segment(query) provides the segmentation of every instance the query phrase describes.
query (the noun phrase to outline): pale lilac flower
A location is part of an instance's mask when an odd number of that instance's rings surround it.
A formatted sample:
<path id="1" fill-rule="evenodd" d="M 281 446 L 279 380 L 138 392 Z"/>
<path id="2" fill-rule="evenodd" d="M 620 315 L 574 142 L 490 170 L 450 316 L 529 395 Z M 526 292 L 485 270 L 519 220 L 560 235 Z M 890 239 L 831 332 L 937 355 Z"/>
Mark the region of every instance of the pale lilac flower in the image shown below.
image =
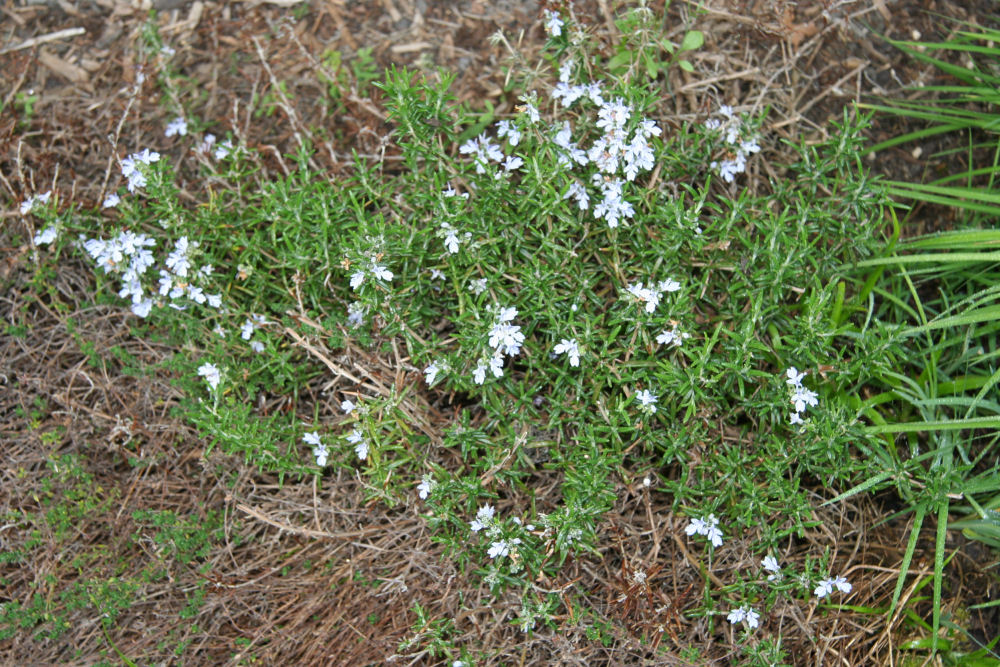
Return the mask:
<path id="1" fill-rule="evenodd" d="M 718 527 L 718 520 L 713 513 L 706 518 L 702 519 L 696 518 L 692 519 L 686 529 L 687 536 L 700 535 L 705 536 L 715 548 L 722 545 L 723 541 L 723 534 Z"/>
<path id="2" fill-rule="evenodd" d="M 46 204 L 48 203 L 51 197 L 51 191 L 46 192 L 46 193 L 38 195 L 34 195 L 25 200 L 20 206 L 20 212 L 22 215 L 26 215 L 32 211 L 36 206 Z"/>
<path id="3" fill-rule="evenodd" d="M 671 330 L 664 330 L 657 336 L 656 341 L 658 344 L 665 345 L 672 345 L 679 348 L 683 343 L 683 340 L 692 337 L 686 332 L 680 332 L 675 324 Z"/>
<path id="4" fill-rule="evenodd" d="M 363 437 L 359 429 L 355 429 L 345 437 L 349 443 L 354 445 L 354 450 L 360 461 L 366 460 L 369 452 L 369 446 L 367 442 Z"/>
<path id="5" fill-rule="evenodd" d="M 347 311 L 347 321 L 350 326 L 354 327 L 358 327 L 362 325 L 364 321 L 364 317 L 366 313 L 366 307 L 359 302 L 354 302 L 349 305 Z"/>
<path id="6" fill-rule="evenodd" d="M 470 280 L 469 285 L 469 289 L 474 295 L 478 296 L 485 292 L 487 288 L 487 282 L 486 278 L 483 278 L 475 280 Z"/>
<path id="7" fill-rule="evenodd" d="M 814 407 L 818 404 L 818 397 L 816 393 L 804 387 L 797 387 L 791 399 L 796 412 L 800 413 L 804 411 L 807 405 Z"/>
<path id="8" fill-rule="evenodd" d="M 497 124 L 497 136 L 501 138 L 506 137 L 508 142 L 512 146 L 517 146 L 520 140 L 522 135 L 520 131 L 516 126 L 508 120 L 500 120 Z"/>
<path id="9" fill-rule="evenodd" d="M 814 591 L 814 595 L 819 598 L 823 598 L 831 594 L 835 588 L 843 593 L 850 593 L 852 589 L 852 585 L 842 576 L 821 580 Z"/>
<path id="10" fill-rule="evenodd" d="M 168 124 L 165 131 L 165 137 L 180 136 L 186 136 L 188 129 L 186 120 L 182 117 L 177 117 Z"/>
<path id="11" fill-rule="evenodd" d="M 741 607 L 730 611 L 727 617 L 730 623 L 734 625 L 745 622 L 749 629 L 755 629 L 759 627 L 759 613 L 748 606 L 741 606 Z"/>
<path id="12" fill-rule="evenodd" d="M 652 413 L 655 413 L 657 408 L 656 404 L 658 400 L 658 395 L 652 394 L 649 390 L 645 389 L 637 392 L 635 396 L 641 405 L 642 408 L 647 410 Z"/>
<path id="13" fill-rule="evenodd" d="M 197 146 L 196 151 L 203 153 L 208 153 L 216 142 L 216 138 L 214 134 L 208 133 L 210 134 L 206 134 L 202 142 Z"/>
<path id="14" fill-rule="evenodd" d="M 121 200 L 119 195 L 115 193 L 109 193 L 103 202 L 102 207 L 105 208 L 113 208 L 118 206 Z"/>
<path id="15" fill-rule="evenodd" d="M 801 425 L 805 423 L 801 416 L 801 413 L 797 412 L 790 413 L 789 421 L 790 425 Z"/>
<path id="16" fill-rule="evenodd" d="M 569 188 L 562 198 L 564 200 L 568 198 L 573 197 L 577 203 L 578 207 L 581 211 L 589 209 L 589 195 L 584 186 L 578 182 L 574 182 L 570 184 Z"/>
<path id="17" fill-rule="evenodd" d="M 37 246 L 50 244 L 55 241 L 58 236 L 57 230 L 55 226 L 49 226 L 35 235 L 32 242 Z"/>
<path id="18" fill-rule="evenodd" d="M 580 360 L 580 354 L 577 341 L 574 339 L 561 339 L 561 342 L 556 345 L 553 349 L 553 352 L 558 355 L 560 354 L 564 354 L 568 355 L 570 364 L 573 367 L 578 367 Z"/>
<path id="19" fill-rule="evenodd" d="M 805 372 L 800 372 L 794 366 L 787 369 L 786 374 L 787 379 L 786 383 L 794 387 L 801 386 L 801 382 L 805 375 Z"/>
<path id="20" fill-rule="evenodd" d="M 488 550 L 488 554 L 491 559 L 504 558 L 502 557 L 508 556 L 512 548 L 521 543 L 520 538 L 515 538 L 510 540 L 505 540 L 505 539 L 493 542 Z"/>
<path id="21" fill-rule="evenodd" d="M 776 581 L 781 579 L 782 577 L 779 564 L 774 556 L 768 555 L 762 560 L 761 564 L 764 570 L 768 572 L 767 579 L 769 581 Z"/>
<path id="22" fill-rule="evenodd" d="M 532 101 L 528 99 L 522 98 L 523 104 L 518 110 L 522 113 L 527 116 L 528 122 L 531 124 L 537 124 L 540 120 L 540 115 L 538 109 Z M 534 91 L 531 96 L 534 97 Z"/>
<path id="23" fill-rule="evenodd" d="M 522 158 L 518 156 L 507 156 L 504 161 L 503 166 L 504 170 L 509 172 L 520 168 L 524 163 Z"/>
<path id="24" fill-rule="evenodd" d="M 233 149 L 232 141 L 227 139 L 217 145 L 213 154 L 216 160 L 222 160 L 228 156 L 229 156 Z"/>
<path id="25" fill-rule="evenodd" d="M 339 404 L 341 409 L 345 414 L 349 414 L 356 409 L 356 404 L 349 400 L 350 399 L 346 399 Z"/>
<path id="26" fill-rule="evenodd" d="M 478 532 L 488 527 L 493 523 L 495 512 L 495 508 L 488 504 L 487 504 L 479 508 L 475 519 L 470 523 L 470 527 L 473 532 Z"/>
<path id="27" fill-rule="evenodd" d="M 556 11 L 544 10 L 545 22 L 545 29 L 548 34 L 553 37 L 557 37 L 561 35 L 564 22 Z"/>
<path id="28" fill-rule="evenodd" d="M 351 276 L 350 281 L 350 285 L 352 289 L 356 290 L 363 282 L 365 278 L 365 273 L 359 270 L 354 272 Z"/>
<path id="29" fill-rule="evenodd" d="M 153 301 L 147 298 L 138 302 L 134 302 L 130 307 L 131 311 L 137 316 L 141 318 L 146 318 L 150 313 L 153 305 Z"/>
<path id="30" fill-rule="evenodd" d="M 254 352 L 259 354 L 264 352 L 265 348 L 264 344 L 259 341 L 251 341 L 249 345 Z"/>
<path id="31" fill-rule="evenodd" d="M 215 390 L 220 382 L 221 378 L 220 370 L 214 364 L 206 362 L 198 368 L 198 374 L 204 378 L 211 388 L 213 390 Z"/>
<path id="32" fill-rule="evenodd" d="M 433 385 L 438 375 L 442 370 L 441 366 L 436 362 L 431 362 L 424 370 L 425 378 L 428 385 Z"/>
<path id="33" fill-rule="evenodd" d="M 432 491 L 435 485 L 436 485 L 432 475 L 429 473 L 423 475 L 421 482 L 417 485 L 418 496 L 425 501 Z"/>

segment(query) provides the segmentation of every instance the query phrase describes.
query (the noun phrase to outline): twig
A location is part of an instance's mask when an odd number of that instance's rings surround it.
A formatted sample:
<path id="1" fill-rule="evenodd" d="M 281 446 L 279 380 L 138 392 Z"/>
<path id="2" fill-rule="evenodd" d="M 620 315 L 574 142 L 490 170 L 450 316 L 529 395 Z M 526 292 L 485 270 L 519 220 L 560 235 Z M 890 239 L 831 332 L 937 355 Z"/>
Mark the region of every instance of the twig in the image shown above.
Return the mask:
<path id="1" fill-rule="evenodd" d="M 85 34 L 86 30 L 82 27 L 74 27 L 31 38 L 19 44 L 0 49 L 0 55 L 15 51 L 22 50 L 53 41 Z"/>

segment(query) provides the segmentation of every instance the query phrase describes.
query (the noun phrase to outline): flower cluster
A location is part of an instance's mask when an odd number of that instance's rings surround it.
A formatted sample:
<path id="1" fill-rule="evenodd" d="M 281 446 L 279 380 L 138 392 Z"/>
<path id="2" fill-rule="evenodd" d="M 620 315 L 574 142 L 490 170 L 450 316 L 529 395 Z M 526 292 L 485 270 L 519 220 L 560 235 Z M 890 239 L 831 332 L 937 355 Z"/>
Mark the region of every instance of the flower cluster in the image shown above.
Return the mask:
<path id="1" fill-rule="evenodd" d="M 216 389 L 221 380 L 221 373 L 218 367 L 214 364 L 207 362 L 198 368 L 198 374 L 206 380 L 212 390 Z"/>
<path id="2" fill-rule="evenodd" d="M 713 169 L 718 169 L 720 176 L 728 183 L 732 183 L 736 175 L 745 172 L 747 158 L 761 150 L 756 137 L 744 138 L 747 132 L 742 120 L 733 113 L 732 107 L 723 104 L 718 111 L 724 120 L 716 118 L 709 119 L 705 124 L 706 129 L 724 134 L 724 139 L 727 146 L 727 157 L 720 161 L 714 161 L 709 165 Z"/>
<path id="3" fill-rule="evenodd" d="M 690 334 L 686 332 L 681 332 L 678 330 L 677 323 L 672 323 L 672 328 L 669 330 L 664 330 L 656 337 L 656 342 L 661 345 L 671 345 L 675 347 L 679 347 L 683 344 L 683 340 L 690 338 Z"/>
<path id="4" fill-rule="evenodd" d="M 791 367 L 786 372 L 786 383 L 792 388 L 791 400 L 794 410 L 790 417 L 790 423 L 794 425 L 803 423 L 802 414 L 805 410 L 807 406 L 814 407 L 818 404 L 818 397 L 816 393 L 806 388 L 802 384 L 802 380 L 805 376 L 805 372 L 799 372 L 795 367 Z"/>
<path id="5" fill-rule="evenodd" d="M 364 282 L 369 277 L 386 282 L 391 282 L 395 275 L 381 263 L 380 255 L 377 254 L 368 258 L 367 267 L 355 270 L 350 277 L 350 285 L 352 289 L 357 290 Z"/>
<path id="6" fill-rule="evenodd" d="M 821 599 L 829 595 L 836 589 L 846 594 L 851 592 L 852 586 L 843 576 L 836 576 L 838 577 L 821 580 L 814 591 L 814 595 Z"/>
<path id="7" fill-rule="evenodd" d="M 519 353 L 525 339 L 520 326 L 511 323 L 518 313 L 517 309 L 512 307 L 506 308 L 501 307 L 497 310 L 497 315 L 493 325 L 488 334 L 488 344 L 492 349 L 492 353 L 488 359 L 481 359 L 473 372 L 473 379 L 476 384 L 484 384 L 487 369 L 491 372 L 493 376 L 498 378 L 503 376 L 503 367 L 504 355 L 514 357 Z"/>
<path id="8" fill-rule="evenodd" d="M 186 136 L 188 130 L 187 121 L 182 117 L 177 117 L 167 125 L 164 133 L 166 137 L 179 136 Z"/>
<path id="9" fill-rule="evenodd" d="M 578 343 L 575 339 L 563 339 L 552 349 L 555 355 L 565 354 L 569 357 L 570 366 L 575 367 L 579 367 L 580 359 L 580 353 Z"/>
<path id="10" fill-rule="evenodd" d="M 639 390 L 635 395 L 635 399 L 639 402 L 642 409 L 650 414 L 656 413 L 657 408 L 656 404 L 658 400 L 658 396 L 652 393 L 647 389 Z"/>
<path id="11" fill-rule="evenodd" d="M 359 459 L 363 461 L 367 459 L 369 451 L 369 444 L 359 429 L 354 429 L 351 433 L 346 436 L 347 441 L 354 446 L 355 452 Z"/>
<path id="12" fill-rule="evenodd" d="M 748 628 L 753 629 L 758 628 L 760 623 L 760 614 L 749 606 L 744 605 L 738 608 L 732 609 L 727 616 L 727 620 L 734 625 L 745 622 Z"/>
<path id="13" fill-rule="evenodd" d="M 681 286 L 678 282 L 671 279 L 667 279 L 654 285 L 652 283 L 647 287 L 641 282 L 628 285 L 627 292 L 638 301 L 644 304 L 645 311 L 650 314 L 654 313 L 659 303 L 664 292 L 674 292 L 679 290 Z"/>
<path id="14" fill-rule="evenodd" d="M 487 504 L 479 508 L 475 519 L 470 522 L 470 527 L 473 532 L 478 533 L 482 532 L 491 543 L 486 553 L 493 560 L 501 559 L 508 556 L 515 562 L 515 568 L 518 560 L 517 550 L 522 541 L 519 537 L 513 537 L 504 534 L 503 524 L 497 519 L 494 506 Z M 530 531 L 535 529 L 530 523 L 525 528 Z M 514 518 L 514 523 L 521 526 L 520 519 Z"/>
<path id="15" fill-rule="evenodd" d="M 318 432 L 315 431 L 304 434 L 303 441 L 307 444 L 313 446 L 313 454 L 316 460 L 317 466 L 324 468 L 327 464 L 329 453 L 327 446 L 321 442 Z"/>
<path id="16" fill-rule="evenodd" d="M 150 247 L 155 247 L 156 241 L 148 235 L 125 230 L 109 240 L 94 238 L 83 241 L 83 248 L 106 274 L 114 272 L 121 275 L 121 287 L 118 293 L 119 297 L 130 299 L 132 312 L 143 319 L 148 316 L 154 303 L 153 298 L 147 295 L 141 279 L 156 262 Z M 187 237 L 181 237 L 165 261 L 166 268 L 159 270 L 158 295 L 171 299 L 170 307 L 183 311 L 187 306 L 175 302 L 181 297 L 185 297 L 198 304 L 205 304 L 218 310 L 222 305 L 221 294 L 206 294 L 203 288 L 195 284 L 194 280 L 207 278 L 214 271 L 209 264 L 193 271 L 188 254 L 197 244 L 189 244 Z"/>
<path id="17" fill-rule="evenodd" d="M 250 340 L 257 329 L 269 323 L 263 316 L 256 314 L 252 314 L 252 316 L 246 319 L 241 327 L 241 338 L 249 342 L 251 349 L 258 353 L 264 352 L 264 345 L 259 341 Z"/>
<path id="18" fill-rule="evenodd" d="M 131 154 L 121 161 L 121 173 L 127 180 L 127 188 L 130 193 L 134 193 L 147 185 L 147 176 L 142 168 L 160 160 L 160 153 L 146 149 L 139 152 Z"/>
<path id="19" fill-rule="evenodd" d="M 50 200 L 52 192 L 48 191 L 43 194 L 34 195 L 29 197 L 21 203 L 19 211 L 20 210 L 21 215 L 27 215 L 37 206 L 47 204 Z"/>
<path id="20" fill-rule="evenodd" d="M 705 536 L 714 547 L 718 547 L 722 545 L 723 541 L 723 535 L 718 526 L 719 521 L 714 514 L 710 514 L 707 518 L 693 518 L 690 522 L 685 531 L 688 536 L 699 535 Z"/>

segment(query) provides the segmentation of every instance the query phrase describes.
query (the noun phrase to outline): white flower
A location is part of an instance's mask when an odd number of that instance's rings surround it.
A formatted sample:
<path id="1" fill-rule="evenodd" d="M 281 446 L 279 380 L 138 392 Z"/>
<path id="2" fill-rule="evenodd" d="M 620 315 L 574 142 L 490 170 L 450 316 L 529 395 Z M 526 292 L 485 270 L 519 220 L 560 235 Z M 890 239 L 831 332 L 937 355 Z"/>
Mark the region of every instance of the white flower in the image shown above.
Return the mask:
<path id="1" fill-rule="evenodd" d="M 204 378 L 213 391 L 216 389 L 221 379 L 221 373 L 217 366 L 207 362 L 198 368 L 198 374 Z"/>
<path id="2" fill-rule="evenodd" d="M 421 482 L 417 485 L 418 495 L 420 498 L 425 500 L 429 495 L 435 486 L 435 482 L 431 474 L 429 473 L 423 475 Z"/>
<path id="3" fill-rule="evenodd" d="M 544 10 L 545 20 L 545 30 L 550 36 L 557 37 L 561 35 L 564 22 L 559 16 L 557 12 L 548 10 Z"/>
<path id="4" fill-rule="evenodd" d="M 473 372 L 473 379 L 476 385 L 481 385 L 485 382 L 485 375 L 487 368 L 487 364 L 486 366 L 481 360 Z"/>
<path id="5" fill-rule="evenodd" d="M 216 141 L 216 136 L 210 133 L 205 135 L 203 141 L 199 144 L 195 150 L 201 153 L 205 153 L 209 152 Z"/>
<path id="6" fill-rule="evenodd" d="M 103 208 L 112 208 L 117 207 L 121 200 L 118 194 L 114 193 L 109 193 L 106 197 L 102 205 Z"/>
<path id="7" fill-rule="evenodd" d="M 774 556 L 768 555 L 762 560 L 761 564 L 764 570 L 769 572 L 776 573 L 780 571 L 780 566 Z"/>
<path id="8" fill-rule="evenodd" d="M 353 327 L 357 327 L 363 324 L 366 311 L 366 307 L 359 302 L 354 302 L 349 305 L 347 311 L 348 316 L 347 318 L 348 324 Z"/>
<path id="9" fill-rule="evenodd" d="M 786 374 L 787 379 L 786 383 L 794 387 L 801 386 L 801 382 L 805 375 L 805 372 L 800 372 L 794 366 L 787 369 Z"/>
<path id="10" fill-rule="evenodd" d="M 491 559 L 501 558 L 509 555 L 511 548 L 514 547 L 522 541 L 518 537 L 511 540 L 501 540 L 493 542 L 488 550 L 488 554 Z"/>
<path id="11" fill-rule="evenodd" d="M 214 156 L 216 160 L 221 160 L 229 156 L 233 148 L 233 145 L 231 141 L 227 139 L 217 145 L 214 152 Z"/>
<path id="12" fill-rule="evenodd" d="M 329 453 L 328 448 L 324 445 L 320 444 L 313 448 L 313 454 L 316 460 L 317 466 L 321 467 L 325 467 L 327 464 Z"/>
<path id="13" fill-rule="evenodd" d="M 487 288 L 487 282 L 486 278 L 482 278 L 477 280 L 470 280 L 469 285 L 469 289 L 474 295 L 478 296 L 485 292 Z"/>
<path id="14" fill-rule="evenodd" d="M 801 413 L 797 412 L 790 413 L 789 421 L 790 425 L 800 425 L 805 423 L 801 416 Z"/>
<path id="15" fill-rule="evenodd" d="M 154 302 L 150 299 L 144 299 L 131 305 L 131 311 L 137 316 L 141 318 L 147 317 L 151 311 Z"/>
<path id="16" fill-rule="evenodd" d="M 437 362 L 431 362 L 424 370 L 425 378 L 428 385 L 433 385 L 438 375 L 442 369 Z"/>
<path id="17" fill-rule="evenodd" d="M 760 614 L 755 611 L 750 607 L 745 605 L 737 609 L 732 609 L 726 619 L 734 625 L 746 621 L 747 626 L 751 629 L 760 627 Z"/>
<path id="18" fill-rule="evenodd" d="M 692 536 L 697 534 L 704 535 L 707 529 L 707 526 L 704 520 L 700 518 L 692 518 L 685 530 L 685 531 L 688 536 Z"/>
<path id="19" fill-rule="evenodd" d="M 340 403 L 340 408 L 345 414 L 349 414 L 355 410 L 356 406 L 352 401 L 346 399 Z"/>
<path id="20" fill-rule="evenodd" d="M 589 209 L 589 195 L 584 187 L 579 182 L 572 182 L 567 191 L 563 196 L 562 199 L 573 197 L 577 203 L 578 207 L 581 211 Z"/>
<path id="21" fill-rule="evenodd" d="M 553 348 L 554 354 L 568 354 L 570 365 L 573 367 L 579 367 L 580 355 L 577 341 L 574 339 L 562 339 L 560 343 Z"/>
<path id="22" fill-rule="evenodd" d="M 497 136 L 501 138 L 506 137 L 510 146 L 517 146 L 522 136 L 520 130 L 508 120 L 500 120 L 497 124 Z"/>
<path id="23" fill-rule="evenodd" d="M 165 132 L 165 137 L 171 137 L 177 135 L 182 136 L 186 136 L 188 129 L 186 120 L 182 117 L 177 117 L 167 125 Z"/>
<path id="24" fill-rule="evenodd" d="M 34 235 L 33 242 L 35 246 L 51 244 L 57 237 L 59 235 L 55 226 L 50 226 Z"/>
<path id="25" fill-rule="evenodd" d="M 351 275 L 350 282 L 350 287 L 355 290 L 364 282 L 365 276 L 364 272 L 360 271 L 356 271 Z"/>
<path id="26" fill-rule="evenodd" d="M 20 212 L 22 215 L 26 215 L 32 211 L 35 206 L 48 203 L 51 197 L 51 191 L 45 192 L 47 193 L 32 196 L 25 200 L 20 206 Z"/>
<path id="27" fill-rule="evenodd" d="M 305 443 L 314 446 L 318 446 L 322 444 L 320 437 L 317 431 L 305 433 L 302 438 Z"/>
<path id="28" fill-rule="evenodd" d="M 815 407 L 818 403 L 818 398 L 816 393 L 804 387 L 797 387 L 791 399 L 796 412 L 800 413 L 804 411 L 807 405 Z"/>
<path id="29" fill-rule="evenodd" d="M 825 597 L 831 594 L 835 588 L 844 593 L 850 593 L 852 589 L 852 585 L 843 576 L 839 576 L 834 578 L 821 580 L 813 593 L 819 598 Z"/>
<path id="30" fill-rule="evenodd" d="M 707 537 L 713 546 L 718 547 L 723 543 L 723 535 L 721 531 L 718 527 L 718 520 L 713 513 L 706 518 L 696 518 L 692 519 L 685 531 L 688 536 L 701 535 Z"/>
<path id="31" fill-rule="evenodd" d="M 478 532 L 489 526 L 493 523 L 495 512 L 495 508 L 488 504 L 487 504 L 479 508 L 475 519 L 470 523 L 470 527 L 473 532 Z"/>
<path id="32" fill-rule="evenodd" d="M 345 437 L 349 443 L 354 444 L 354 449 L 357 455 L 360 460 L 364 460 L 368 457 L 369 446 L 367 442 L 363 437 L 359 429 L 355 429 Z"/>
<path id="33" fill-rule="evenodd" d="M 663 345 L 673 345 L 678 347 L 682 345 L 684 340 L 691 337 L 687 332 L 679 332 L 675 324 L 671 330 L 665 330 L 658 335 L 656 339 L 656 343 Z"/>
<path id="34" fill-rule="evenodd" d="M 523 159 L 517 156 L 507 156 L 504 161 L 503 166 L 506 171 L 511 171 L 515 170 L 519 168 L 523 165 Z"/>
<path id="35" fill-rule="evenodd" d="M 388 282 L 392 280 L 394 276 L 393 272 L 381 265 L 373 262 L 371 268 L 372 273 L 376 279 L 382 280 Z"/>
<path id="36" fill-rule="evenodd" d="M 247 318 L 241 327 L 241 337 L 245 340 L 250 340 L 256 328 L 253 319 Z"/>
<path id="37" fill-rule="evenodd" d="M 259 354 L 264 352 L 265 348 L 264 344 L 259 341 L 251 341 L 249 345 L 251 349 L 255 352 Z"/>
<path id="38" fill-rule="evenodd" d="M 648 410 L 651 412 L 656 412 L 656 404 L 658 399 L 657 395 L 652 394 L 649 390 L 645 389 L 637 392 L 636 395 L 636 400 L 638 400 L 643 408 Z"/>

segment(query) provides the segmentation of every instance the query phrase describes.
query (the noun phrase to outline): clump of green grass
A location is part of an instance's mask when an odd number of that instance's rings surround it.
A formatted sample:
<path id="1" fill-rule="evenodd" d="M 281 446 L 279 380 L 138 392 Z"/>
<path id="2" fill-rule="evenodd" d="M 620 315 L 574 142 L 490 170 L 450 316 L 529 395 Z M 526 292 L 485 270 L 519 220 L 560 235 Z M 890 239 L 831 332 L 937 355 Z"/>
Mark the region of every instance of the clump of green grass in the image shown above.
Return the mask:
<path id="1" fill-rule="evenodd" d="M 866 431 L 877 436 L 864 451 L 874 466 L 865 482 L 841 497 L 891 484 L 907 507 L 896 516 L 913 513 L 913 524 L 888 614 L 893 617 L 926 519 L 936 519 L 931 624 L 923 624 L 929 637 L 909 648 L 951 651 L 952 641 L 939 640 L 942 625 L 961 630 L 943 614 L 942 592 L 948 530 L 962 530 L 966 537 L 1000 548 L 1000 484 L 997 480 L 1000 406 L 995 397 L 1000 375 L 996 338 L 1000 327 L 1000 291 L 997 287 L 1000 235 L 995 228 L 1000 201 L 993 188 L 1000 170 L 1000 130 L 997 30 L 971 26 L 942 43 L 892 42 L 914 59 L 934 65 L 952 81 L 944 85 L 924 86 L 922 90 L 934 95 L 933 101 L 919 99 L 863 105 L 880 112 L 923 121 L 927 126 L 870 147 L 873 152 L 946 134 L 960 134 L 966 147 L 968 169 L 924 183 L 886 181 L 887 191 L 903 200 L 948 206 L 960 214 L 952 229 L 901 239 L 898 222 L 887 256 L 860 261 L 857 267 L 870 272 L 858 303 L 868 318 L 895 327 L 907 350 L 889 371 L 872 373 L 871 382 L 883 390 L 858 404 L 872 424 Z M 986 656 L 998 640 L 979 648 Z"/>

